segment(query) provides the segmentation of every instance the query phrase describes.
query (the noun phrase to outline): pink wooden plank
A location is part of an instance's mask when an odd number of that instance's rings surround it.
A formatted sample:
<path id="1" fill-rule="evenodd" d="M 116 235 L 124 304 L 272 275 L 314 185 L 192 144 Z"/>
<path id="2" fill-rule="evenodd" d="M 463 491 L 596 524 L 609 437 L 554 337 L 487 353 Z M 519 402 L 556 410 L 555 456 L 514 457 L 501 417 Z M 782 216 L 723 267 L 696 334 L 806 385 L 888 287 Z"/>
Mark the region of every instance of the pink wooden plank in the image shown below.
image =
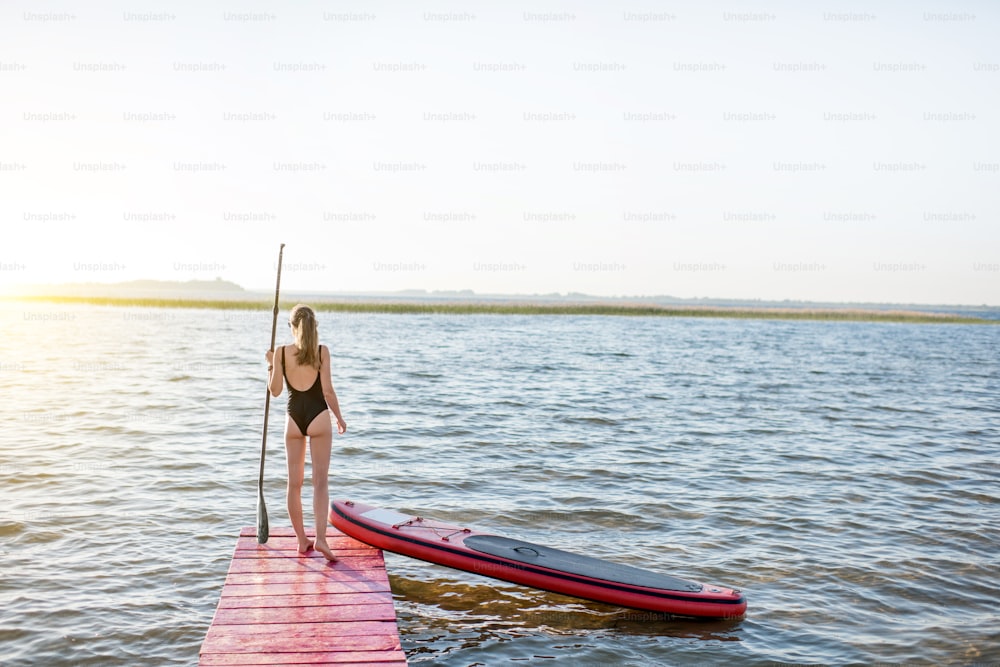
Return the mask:
<path id="1" fill-rule="evenodd" d="M 202 656 L 200 664 L 206 667 L 254 667 L 260 665 L 323 665 L 336 664 L 345 667 L 357 667 L 361 665 L 367 665 L 371 667 L 397 667 L 406 665 L 405 655 L 400 651 L 362 651 L 344 652 L 322 651 L 323 652 L 268 654 L 207 654 Z"/>
<path id="2" fill-rule="evenodd" d="M 372 661 L 356 662 L 350 657 L 359 653 L 342 654 L 342 660 L 326 660 L 319 659 L 314 662 L 304 662 L 300 660 L 295 662 L 286 662 L 282 653 L 277 660 L 271 660 L 261 663 L 246 663 L 242 662 L 232 663 L 222 663 L 230 667 L 256 667 L 260 665 L 279 665 L 285 667 L 311 667 L 315 665 L 337 665 L 337 667 L 394 667 L 401 666 L 405 667 L 408 663 L 403 660 L 395 660 L 380 662 Z M 298 655 L 311 656 L 318 654 L 312 653 Z M 235 659 L 239 658 L 238 654 L 231 656 Z M 201 665 L 208 664 L 202 661 Z M 345 662 L 343 660 L 350 660 Z"/>
<path id="3" fill-rule="evenodd" d="M 296 536 L 291 535 L 276 536 L 272 535 L 266 543 L 262 544 L 258 543 L 254 536 L 242 536 L 238 538 L 239 545 L 257 545 L 263 547 L 276 544 L 290 544 L 296 546 L 298 544 Z M 326 534 L 328 544 L 339 542 L 353 545 L 357 548 L 375 548 L 337 531 Z M 310 539 L 315 539 L 315 536 L 309 535 Z"/>
<path id="4" fill-rule="evenodd" d="M 348 604 L 326 607 L 315 606 L 276 608 L 217 609 L 212 623 L 216 626 L 229 625 L 253 625 L 279 623 L 306 623 L 329 622 L 370 621 L 396 621 L 395 610 L 391 601 L 387 603 Z"/>
<path id="5" fill-rule="evenodd" d="M 306 570 L 314 572 L 341 569 L 356 569 L 348 566 L 352 566 L 364 563 L 366 569 L 380 569 L 385 568 L 385 559 L 380 551 L 367 551 L 354 550 L 337 552 L 337 560 L 330 561 L 325 558 L 232 558 L 235 562 L 230 564 L 230 568 L 242 568 L 242 571 L 253 572 L 286 572 L 296 570 Z"/>
<path id="6" fill-rule="evenodd" d="M 342 660 L 331 660 L 319 658 L 312 662 L 304 662 L 301 658 L 294 662 L 284 662 L 284 654 L 277 660 L 268 659 L 264 662 L 246 663 L 240 660 L 236 662 L 226 662 L 222 663 L 201 661 L 199 665 L 224 665 L 228 667 L 257 667 L 261 665 L 279 665 L 287 667 L 299 666 L 303 667 L 317 665 L 336 665 L 340 667 L 395 667 L 400 666 L 405 667 L 408 663 L 404 661 L 395 660 L 380 662 L 372 661 L 356 662 L 349 656 L 358 655 L 358 653 L 343 654 Z M 240 655 L 217 654 L 237 661 Z M 297 654 L 307 656 L 324 655 L 319 653 Z"/>
<path id="7" fill-rule="evenodd" d="M 351 569 L 350 565 L 334 568 L 329 568 L 322 571 L 288 572 L 254 573 L 235 573 L 227 575 L 225 585 L 268 584 L 299 584 L 304 585 L 319 584 L 330 581 L 339 582 L 348 581 L 381 579 L 386 577 L 385 570 L 381 568 Z"/>
<path id="8" fill-rule="evenodd" d="M 265 544 L 259 544 L 254 537 L 240 537 L 235 548 L 239 551 L 270 552 L 277 551 L 298 554 L 298 540 L 293 537 L 280 537 L 272 538 Z M 374 548 L 351 538 L 345 536 L 331 537 L 326 541 L 332 550 L 345 549 L 362 549 L 375 550 Z"/>
<path id="9" fill-rule="evenodd" d="M 397 629 L 394 622 L 368 620 L 351 622 L 335 621 L 303 624 L 283 623 L 220 625 L 212 625 L 207 634 L 208 639 L 231 636 L 268 637 L 282 647 L 289 645 L 294 650 L 299 650 L 287 641 L 293 638 L 375 636 L 386 636 L 395 635 Z M 280 648 L 271 648 L 272 651 L 281 652 Z"/>
<path id="10" fill-rule="evenodd" d="M 393 598 L 387 587 L 384 591 L 343 592 L 331 594 L 305 595 L 236 596 L 229 596 L 220 598 L 218 609 L 272 608 L 290 607 L 331 606 L 345 604 L 375 604 L 388 602 L 392 604 Z"/>
<path id="11" fill-rule="evenodd" d="M 233 554 L 233 559 L 274 559 L 297 560 L 324 560 L 325 558 L 319 551 L 311 550 L 304 554 L 291 550 L 261 550 L 237 549 Z M 371 555 L 379 551 L 370 547 L 362 548 L 344 548 L 330 547 L 335 556 L 339 558 L 343 557 Z"/>
<path id="12" fill-rule="evenodd" d="M 258 572 L 228 572 L 225 583 L 253 583 L 249 581 L 240 581 L 240 578 L 261 577 L 269 577 L 268 582 L 273 583 L 280 583 L 334 581 L 342 581 L 388 579 L 384 566 L 372 566 L 362 562 L 357 564 L 337 562 L 330 566 L 325 566 L 317 568 L 309 568 L 303 567 L 299 572 L 283 570 Z"/>
<path id="13" fill-rule="evenodd" d="M 335 576 L 339 572 L 366 570 L 381 571 L 385 570 L 384 560 L 380 555 L 343 558 L 333 562 L 328 561 L 308 560 L 285 562 L 291 559 L 248 559 L 244 562 L 239 564 L 231 563 L 229 575 L 248 574 L 273 574 L 278 575 L 292 573 L 307 575 Z"/>
<path id="14" fill-rule="evenodd" d="M 269 558 L 265 559 L 243 558 L 234 558 L 229 569 L 229 573 L 246 573 L 312 571 L 323 571 L 341 566 L 346 568 L 347 565 L 367 564 L 365 569 L 384 569 L 384 558 L 377 552 L 363 552 L 357 551 L 339 557 L 337 563 L 331 565 L 324 557 L 314 558 Z"/>
<path id="15" fill-rule="evenodd" d="M 216 653 L 267 653 L 333 651 L 389 651 L 401 649 L 395 623 L 362 622 L 358 624 L 350 623 L 277 624 L 266 626 L 211 626 L 201 649 L 201 654 Z M 229 631 L 232 629 L 242 629 L 242 631 Z M 373 626 L 388 626 L 377 629 Z"/>
<path id="16" fill-rule="evenodd" d="M 388 581 L 375 581 L 360 579 L 352 580 L 348 579 L 342 580 L 327 579 L 316 582 L 308 582 L 269 584 L 226 584 L 221 593 L 221 597 L 234 597 L 284 595 L 311 595 L 369 591 L 373 592 L 390 591 Z"/>
<path id="17" fill-rule="evenodd" d="M 275 538 L 295 538 L 296 536 L 293 529 L 289 526 L 279 526 L 270 528 L 268 543 Z M 327 525 L 326 536 L 328 540 L 336 538 L 347 539 L 352 539 L 332 526 Z M 252 537 L 256 543 L 256 527 L 243 527 L 240 532 L 240 537 Z M 315 537 L 315 531 L 313 527 L 308 527 L 306 530 L 306 535 L 311 538 Z"/>

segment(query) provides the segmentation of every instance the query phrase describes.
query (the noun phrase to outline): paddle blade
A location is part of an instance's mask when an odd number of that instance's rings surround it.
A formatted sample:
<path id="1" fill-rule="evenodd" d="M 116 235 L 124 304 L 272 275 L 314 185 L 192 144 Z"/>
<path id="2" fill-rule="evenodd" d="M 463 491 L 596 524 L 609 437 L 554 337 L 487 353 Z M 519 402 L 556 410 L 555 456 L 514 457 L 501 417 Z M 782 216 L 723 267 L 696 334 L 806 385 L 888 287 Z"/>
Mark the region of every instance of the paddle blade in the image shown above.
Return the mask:
<path id="1" fill-rule="evenodd" d="M 267 542 L 269 537 L 269 528 L 267 512 L 262 491 L 258 494 L 257 511 L 257 539 L 258 543 L 263 544 Z"/>

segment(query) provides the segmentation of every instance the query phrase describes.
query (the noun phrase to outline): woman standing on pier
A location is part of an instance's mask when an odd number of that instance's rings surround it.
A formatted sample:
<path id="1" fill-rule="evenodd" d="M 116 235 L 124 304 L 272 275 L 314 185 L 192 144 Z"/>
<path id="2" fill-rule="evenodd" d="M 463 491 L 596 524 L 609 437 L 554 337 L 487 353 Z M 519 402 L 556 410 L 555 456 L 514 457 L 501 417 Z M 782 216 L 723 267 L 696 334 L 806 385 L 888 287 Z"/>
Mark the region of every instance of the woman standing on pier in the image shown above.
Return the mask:
<path id="1" fill-rule="evenodd" d="M 308 306 L 300 304 L 292 309 L 289 322 L 295 343 L 266 354 L 270 373 L 269 388 L 273 396 L 278 397 L 286 383 L 289 391 L 285 436 L 288 477 L 287 492 L 287 507 L 290 520 L 299 542 L 298 549 L 303 553 L 314 547 L 330 561 L 336 560 L 326 541 L 326 531 L 329 509 L 328 475 L 332 443 L 332 429 L 331 410 L 336 419 L 338 434 L 346 433 L 346 427 L 331 379 L 329 350 L 318 342 L 318 328 L 314 311 Z M 313 501 L 316 529 L 315 542 L 310 541 L 305 534 L 301 497 L 304 479 L 307 438 L 312 462 Z"/>

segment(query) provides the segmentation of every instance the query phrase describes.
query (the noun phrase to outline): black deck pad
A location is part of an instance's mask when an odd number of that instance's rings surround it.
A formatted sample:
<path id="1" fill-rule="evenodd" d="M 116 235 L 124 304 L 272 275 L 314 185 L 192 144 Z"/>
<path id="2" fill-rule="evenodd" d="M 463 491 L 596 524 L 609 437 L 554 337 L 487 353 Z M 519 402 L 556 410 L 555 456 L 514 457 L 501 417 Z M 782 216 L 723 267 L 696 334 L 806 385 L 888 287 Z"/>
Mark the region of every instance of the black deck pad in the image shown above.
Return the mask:
<path id="1" fill-rule="evenodd" d="M 536 544 L 499 536 L 485 535 L 476 535 L 465 538 L 464 543 L 467 547 L 486 554 L 497 556 L 527 564 L 535 565 L 567 573 L 618 583 L 672 591 L 699 592 L 704 588 L 700 584 L 626 565 L 614 563 Z"/>

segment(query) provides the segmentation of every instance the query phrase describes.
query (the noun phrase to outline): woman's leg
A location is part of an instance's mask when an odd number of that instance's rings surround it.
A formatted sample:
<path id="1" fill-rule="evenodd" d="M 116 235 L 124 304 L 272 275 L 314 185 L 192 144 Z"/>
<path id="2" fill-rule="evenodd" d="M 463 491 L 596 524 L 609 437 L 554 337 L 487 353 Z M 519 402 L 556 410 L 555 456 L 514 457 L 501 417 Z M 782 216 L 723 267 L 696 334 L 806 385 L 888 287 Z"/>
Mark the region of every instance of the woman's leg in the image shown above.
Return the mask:
<path id="1" fill-rule="evenodd" d="M 285 439 L 288 479 L 286 493 L 286 501 L 289 518 L 298 539 L 298 550 L 303 553 L 312 548 L 313 542 L 308 539 L 304 527 L 301 494 L 304 481 L 306 440 L 292 420 L 288 418 L 286 424 Z"/>
<path id="2" fill-rule="evenodd" d="M 330 510 L 328 484 L 328 474 L 331 455 L 332 437 L 332 430 L 327 430 L 310 437 L 309 449 L 311 454 L 314 510 L 314 514 L 316 525 L 316 533 L 315 548 L 321 552 L 330 561 L 336 560 L 326 541 L 326 532 L 328 517 Z"/>

